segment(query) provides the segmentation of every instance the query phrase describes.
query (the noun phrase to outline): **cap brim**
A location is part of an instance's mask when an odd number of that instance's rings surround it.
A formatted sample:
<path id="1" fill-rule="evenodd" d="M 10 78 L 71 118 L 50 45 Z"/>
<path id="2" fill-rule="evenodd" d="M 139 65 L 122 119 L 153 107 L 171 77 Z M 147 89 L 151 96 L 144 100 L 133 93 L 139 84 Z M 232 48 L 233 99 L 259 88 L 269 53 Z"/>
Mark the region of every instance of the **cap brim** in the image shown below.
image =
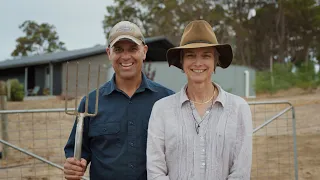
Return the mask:
<path id="1" fill-rule="evenodd" d="M 218 66 L 220 66 L 222 68 L 227 68 L 231 63 L 233 59 L 233 54 L 231 46 L 228 44 L 216 44 L 198 43 L 191 43 L 193 44 L 188 44 L 186 45 L 173 48 L 170 48 L 167 52 L 166 56 L 169 66 L 173 65 L 181 69 L 182 69 L 182 65 L 180 59 L 180 51 L 183 49 L 188 49 L 206 47 L 215 47 L 219 53 L 220 54 L 219 59 Z"/>
<path id="2" fill-rule="evenodd" d="M 142 43 L 142 41 L 132 36 L 128 35 L 123 35 L 119 36 L 113 40 L 110 44 L 110 47 L 113 47 L 114 44 L 120 41 L 125 41 L 125 40 L 134 42 L 135 43 L 138 45 L 141 45 Z"/>

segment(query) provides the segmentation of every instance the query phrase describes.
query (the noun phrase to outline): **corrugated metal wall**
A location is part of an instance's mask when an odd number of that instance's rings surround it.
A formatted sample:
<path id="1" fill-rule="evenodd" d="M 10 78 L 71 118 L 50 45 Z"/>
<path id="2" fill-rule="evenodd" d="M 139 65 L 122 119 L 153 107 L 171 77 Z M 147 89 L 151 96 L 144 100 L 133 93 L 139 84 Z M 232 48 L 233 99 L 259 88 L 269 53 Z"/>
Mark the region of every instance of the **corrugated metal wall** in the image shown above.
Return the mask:
<path id="1" fill-rule="evenodd" d="M 255 78 L 255 70 L 244 66 L 239 66 L 233 65 L 225 69 L 217 67 L 216 73 L 212 75 L 212 80 L 217 83 L 225 90 L 234 94 L 241 96 L 245 96 L 245 75 L 243 71 L 248 70 L 250 75 L 249 94 L 251 96 L 255 96 L 254 86 Z M 169 67 L 167 62 L 153 62 L 151 68 L 156 71 L 155 79 L 153 80 L 177 92 L 183 87 L 183 85 L 187 83 L 186 75 L 179 69 L 173 66 Z"/>
<path id="2" fill-rule="evenodd" d="M 234 94 L 245 97 L 245 70 L 249 71 L 250 76 L 249 87 L 249 96 L 255 96 L 254 84 L 255 82 L 255 71 L 254 69 L 243 66 L 232 65 L 226 69 L 217 68 L 216 73 L 212 77 L 213 81 L 219 84 L 225 90 Z M 187 81 L 185 74 L 178 69 L 172 66 L 169 68 L 167 62 L 152 62 L 151 68 L 156 71 L 156 73 L 154 81 L 159 83 L 175 91 L 178 92 Z M 87 58 L 79 59 L 79 90 L 78 92 L 82 95 L 86 93 L 87 78 L 88 66 L 88 62 L 91 61 L 90 90 L 94 89 L 96 86 L 97 72 L 97 68 L 98 64 L 104 65 L 102 64 L 108 65 L 109 63 L 106 55 L 100 55 Z M 69 65 L 69 92 L 74 93 L 75 91 L 75 75 L 76 61 L 72 61 Z M 114 72 L 111 67 L 107 72 L 106 68 L 102 68 L 100 78 L 100 84 L 104 84 L 108 80 L 110 80 Z M 62 91 L 65 92 L 65 79 L 66 63 L 64 63 L 62 69 L 63 73 L 62 78 Z"/>
<path id="3" fill-rule="evenodd" d="M 93 56 L 85 58 L 83 58 L 75 60 L 69 62 L 68 69 L 69 73 L 68 74 L 68 92 L 69 96 L 75 96 L 76 82 L 76 70 L 77 62 L 79 62 L 79 67 L 78 73 L 79 71 L 78 82 L 78 95 L 81 96 L 85 95 L 87 90 L 88 74 L 88 66 L 90 61 L 91 63 L 91 69 L 89 87 L 89 91 L 90 91 L 94 90 L 97 86 L 98 68 L 99 65 L 101 65 L 100 72 L 100 85 L 104 84 L 106 82 L 107 76 L 107 71 L 105 66 L 109 63 L 108 59 L 107 54 L 103 54 L 101 55 Z M 62 87 L 62 94 L 65 94 L 66 82 L 66 66 L 66 62 L 62 64 L 62 75 L 61 79 Z"/>

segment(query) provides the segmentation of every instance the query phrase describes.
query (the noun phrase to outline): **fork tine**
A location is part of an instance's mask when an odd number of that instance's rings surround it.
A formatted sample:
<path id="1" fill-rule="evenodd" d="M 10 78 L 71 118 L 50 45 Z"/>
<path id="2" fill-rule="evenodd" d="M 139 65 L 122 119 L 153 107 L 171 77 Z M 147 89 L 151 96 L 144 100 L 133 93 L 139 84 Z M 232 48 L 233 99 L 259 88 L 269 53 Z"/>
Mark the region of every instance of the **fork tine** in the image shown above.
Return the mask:
<path id="1" fill-rule="evenodd" d="M 69 62 L 67 60 L 66 67 L 66 82 L 65 87 L 66 85 L 65 92 L 66 90 L 65 95 L 65 113 L 67 113 L 67 108 L 68 104 L 67 100 L 68 96 L 68 66 Z"/>
<path id="2" fill-rule="evenodd" d="M 88 68 L 88 72 L 87 87 L 86 97 L 85 110 L 85 114 L 88 114 L 88 109 L 89 99 L 88 95 L 89 97 L 89 90 L 90 78 L 90 74 L 91 62 L 89 62 Z"/>
<path id="3" fill-rule="evenodd" d="M 68 110 L 68 83 L 69 85 L 68 81 L 69 67 L 68 69 L 69 63 L 68 61 L 66 64 L 66 82 L 65 87 L 66 85 L 65 90 L 65 113 L 68 115 L 77 115 L 77 112 L 76 111 L 72 111 Z"/>
<path id="4" fill-rule="evenodd" d="M 78 100 L 78 83 L 79 69 L 79 63 L 77 60 L 76 71 L 76 82 L 75 97 L 75 112 L 77 112 Z"/>
<path id="5" fill-rule="evenodd" d="M 98 111 L 98 105 L 99 91 L 100 76 L 100 63 L 98 66 L 98 78 L 97 82 L 96 97 L 95 107 L 95 111 L 94 115 L 96 115 Z"/>
<path id="6" fill-rule="evenodd" d="M 100 76 L 101 66 L 99 63 L 98 68 L 98 72 L 97 85 L 96 92 L 95 109 L 94 113 L 91 113 L 91 115 L 88 111 L 89 100 L 90 80 L 91 66 L 91 62 L 89 62 L 88 67 L 87 87 L 86 91 L 85 104 L 85 112 L 83 112 L 84 116 L 94 116 L 98 113 L 99 101 L 99 94 Z M 76 95 L 75 102 L 75 109 L 74 111 L 68 110 L 67 103 L 68 89 L 69 80 L 68 82 L 69 72 L 69 62 L 67 62 L 66 69 L 66 86 L 65 91 L 66 89 L 65 113 L 69 115 L 74 115 L 78 116 L 80 112 L 79 113 L 77 109 L 78 103 L 78 98 L 77 100 L 79 85 L 79 62 L 76 63 L 76 82 L 75 97 Z"/>

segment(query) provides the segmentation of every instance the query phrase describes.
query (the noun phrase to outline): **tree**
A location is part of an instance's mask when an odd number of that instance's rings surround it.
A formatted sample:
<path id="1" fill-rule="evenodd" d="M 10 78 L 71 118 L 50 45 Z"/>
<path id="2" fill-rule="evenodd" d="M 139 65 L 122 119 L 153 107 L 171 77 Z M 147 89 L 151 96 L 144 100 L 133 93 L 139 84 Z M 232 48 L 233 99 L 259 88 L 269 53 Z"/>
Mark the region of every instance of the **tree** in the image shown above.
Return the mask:
<path id="1" fill-rule="evenodd" d="M 273 0 L 247 1 L 229 1 L 234 3 L 234 5 L 227 9 L 231 14 L 231 19 L 237 21 L 231 26 L 234 28 L 236 36 L 236 46 L 235 61 L 243 65 L 251 65 L 256 68 L 261 70 L 269 68 L 271 63 L 275 61 L 279 63 L 287 63 L 289 60 L 298 66 L 303 62 L 308 62 L 310 59 L 309 55 L 311 51 L 314 54 L 320 53 L 318 51 L 317 45 L 319 41 L 320 27 L 319 18 L 320 10 L 319 5 L 316 5 L 314 0 L 283 0 L 271 1 Z M 256 16 L 250 19 L 245 19 L 246 10 L 253 8 L 256 10 Z M 244 15 L 240 15 L 242 11 Z"/>
<path id="2" fill-rule="evenodd" d="M 309 55 L 312 50 L 317 50 L 317 44 L 319 43 L 320 35 L 319 37 L 320 31 L 320 6 L 315 4 L 317 3 L 313 0 L 293 0 L 287 5 L 288 10 L 287 17 L 289 23 L 287 25 L 289 29 L 288 33 L 289 33 L 290 38 L 289 40 L 290 46 L 289 46 L 293 62 L 297 65 L 301 65 L 303 61 L 307 64 L 310 59 Z M 314 52 L 315 54 L 318 52 Z"/>
<path id="3" fill-rule="evenodd" d="M 176 44 L 177 44 L 184 28 L 191 20 L 200 19 L 205 19 L 213 23 L 221 25 L 217 30 L 217 33 L 221 28 L 226 28 L 223 23 L 222 18 L 225 12 L 222 7 L 217 5 L 217 0 L 207 1 L 209 0 L 186 0 L 182 1 L 172 0 L 168 1 L 168 0 L 155 1 L 151 0 L 115 0 L 115 5 L 109 6 L 106 7 L 107 13 L 103 21 L 103 26 L 106 37 L 108 37 L 108 33 L 113 25 L 122 20 L 128 20 L 133 22 L 142 28 L 142 30 L 146 37 L 162 35 L 166 36 Z M 220 33 L 226 34 L 227 31 L 220 31 Z M 223 37 L 229 37 L 224 35 Z M 225 38 L 224 41 L 228 41 Z M 221 36 L 218 36 L 219 39 Z"/>
<path id="4" fill-rule="evenodd" d="M 110 29 L 118 22 L 122 21 L 123 20 L 127 20 L 135 23 L 142 28 L 143 33 L 146 37 L 151 35 L 149 32 L 150 27 L 149 27 L 152 20 L 151 16 L 148 15 L 148 10 L 147 12 L 143 12 L 140 7 L 142 6 L 141 3 L 135 0 L 115 0 L 115 5 L 109 6 L 106 7 L 107 13 L 104 18 L 103 22 L 103 27 L 106 38 L 108 37 Z"/>
<path id="5" fill-rule="evenodd" d="M 28 20 L 24 22 L 18 27 L 25 33 L 25 36 L 17 38 L 16 40 L 17 44 L 15 49 L 11 54 L 11 56 L 15 57 L 16 56 L 27 56 L 36 54 L 49 53 L 57 51 L 62 51 L 66 50 L 65 43 L 60 41 L 59 42 L 59 37 L 54 26 L 47 23 L 38 24 L 37 22 Z"/>
<path id="6" fill-rule="evenodd" d="M 112 26 L 117 22 L 121 20 L 128 20 L 137 23 L 143 30 L 146 36 L 153 36 L 164 35 L 174 44 L 178 44 L 185 27 L 190 21 L 198 19 L 203 19 L 209 22 L 212 26 L 220 43 L 227 43 L 231 44 L 234 52 L 234 59 L 233 64 L 250 66 L 260 70 L 264 70 L 272 67 L 273 61 L 284 64 L 290 61 L 297 65 L 310 60 L 309 55 L 311 51 L 316 57 L 320 56 L 320 6 L 313 0 L 206 0 L 162 0 L 158 1 L 148 0 L 115 0 L 115 5 L 107 7 L 107 14 L 103 23 L 106 35 Z M 255 16 L 249 17 L 250 12 L 255 11 Z"/>

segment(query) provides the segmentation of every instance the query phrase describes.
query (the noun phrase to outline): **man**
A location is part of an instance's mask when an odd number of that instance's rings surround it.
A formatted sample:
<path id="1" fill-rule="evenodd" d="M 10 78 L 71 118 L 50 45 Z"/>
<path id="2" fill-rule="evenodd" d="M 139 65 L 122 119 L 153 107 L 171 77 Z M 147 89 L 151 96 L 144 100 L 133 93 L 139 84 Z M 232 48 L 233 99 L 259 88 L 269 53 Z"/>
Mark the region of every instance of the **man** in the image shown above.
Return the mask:
<path id="1" fill-rule="evenodd" d="M 218 44 L 216 37 L 209 23 L 203 20 L 197 20 L 188 24 L 182 36 L 180 46 L 168 50 L 167 55 L 169 65 L 173 65 L 183 70 L 186 76 L 187 82 L 178 93 L 164 98 L 158 101 L 154 104 L 149 123 L 147 146 L 147 164 L 148 180 L 227 180 L 250 180 L 251 163 L 252 155 L 252 120 L 250 108 L 247 102 L 242 98 L 225 91 L 216 83 L 212 81 L 212 76 L 215 71 L 217 65 L 222 68 L 226 68 L 232 63 L 232 50 L 230 45 L 226 44 Z"/>
<path id="2" fill-rule="evenodd" d="M 112 79 L 101 87 L 99 91 L 99 107 L 97 116 L 85 118 L 84 123 L 82 154 L 82 158 L 80 162 L 73 158 L 73 153 L 75 137 L 75 124 L 72 130 L 68 141 L 65 147 L 65 152 L 67 159 L 64 165 L 64 173 L 66 179 L 80 179 L 84 174 L 87 166 L 91 161 L 90 172 L 90 180 L 146 180 L 146 148 L 148 121 L 153 104 L 158 100 L 174 93 L 174 92 L 146 78 L 142 71 L 143 62 L 145 59 L 148 48 L 146 44 L 143 36 L 138 26 L 128 21 L 121 21 L 112 28 L 108 39 L 109 45 L 106 51 L 114 69 L 115 73 Z M 89 103 L 88 112 L 94 112 L 96 91 L 92 91 L 89 96 Z M 85 98 L 80 102 L 79 111 L 84 111 L 84 104 Z"/>

